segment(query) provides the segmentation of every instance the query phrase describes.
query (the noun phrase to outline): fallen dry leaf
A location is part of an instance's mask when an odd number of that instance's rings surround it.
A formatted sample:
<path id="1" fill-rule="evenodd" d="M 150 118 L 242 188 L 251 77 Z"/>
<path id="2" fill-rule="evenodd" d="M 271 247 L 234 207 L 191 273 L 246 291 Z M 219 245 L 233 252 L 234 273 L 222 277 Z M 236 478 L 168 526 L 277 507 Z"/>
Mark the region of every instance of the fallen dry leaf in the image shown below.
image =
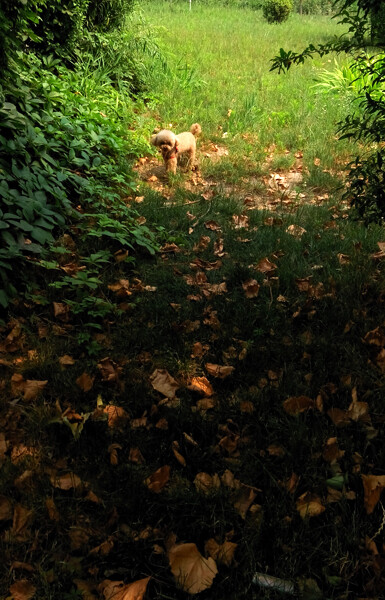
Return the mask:
<path id="1" fill-rule="evenodd" d="M 153 474 L 146 478 L 144 482 L 147 486 L 149 490 L 155 493 L 160 493 L 165 486 L 168 482 L 170 478 L 170 466 L 166 465 L 156 470 Z"/>
<path id="2" fill-rule="evenodd" d="M 36 591 L 36 587 L 29 581 L 25 579 L 14 582 L 10 587 L 9 590 L 11 594 L 13 600 L 31 600 L 34 596 Z"/>
<path id="3" fill-rule="evenodd" d="M 324 460 L 330 463 L 334 463 L 344 456 L 345 452 L 339 449 L 338 442 L 336 437 L 332 437 L 327 440 L 324 447 L 323 452 L 323 456 Z"/>
<path id="4" fill-rule="evenodd" d="M 277 269 L 277 265 L 269 260 L 266 256 L 260 260 L 256 266 L 255 269 L 260 272 L 266 274 L 268 274 L 272 272 Z"/>
<path id="5" fill-rule="evenodd" d="M 238 544 L 228 541 L 223 542 L 225 543 L 219 544 L 214 538 L 210 538 L 205 544 L 205 551 L 208 555 L 219 563 L 229 567 L 234 558 L 234 554 Z"/>
<path id="6" fill-rule="evenodd" d="M 235 367 L 231 366 L 223 366 L 210 363 L 205 363 L 205 367 L 209 374 L 213 376 L 218 378 L 223 379 L 229 376 L 233 373 Z"/>
<path id="7" fill-rule="evenodd" d="M 169 550 L 168 555 L 171 570 L 179 587 L 189 594 L 196 594 L 206 589 L 210 588 L 218 571 L 215 561 L 210 556 L 207 560 L 201 555 L 197 547 L 194 543 L 187 543 L 174 546 Z"/>
<path id="8" fill-rule="evenodd" d="M 93 386 L 94 381 L 94 377 L 91 377 L 88 373 L 84 372 L 76 379 L 76 383 L 81 390 L 85 392 L 87 392 L 91 390 Z"/>
<path id="9" fill-rule="evenodd" d="M 323 506 L 321 499 L 316 495 L 309 492 L 304 492 L 298 499 L 296 503 L 296 507 L 300 515 L 303 519 L 320 515 L 325 511 L 325 506 Z"/>
<path id="10" fill-rule="evenodd" d="M 165 396 L 170 399 L 175 397 L 176 391 L 180 387 L 176 380 L 164 369 L 156 369 L 149 378 L 154 389 L 155 389 L 161 393 Z"/>
<path id="11" fill-rule="evenodd" d="M 145 578 L 126 585 L 120 581 L 104 580 L 98 587 L 98 589 L 103 595 L 104 600 L 143 600 L 150 577 Z"/>
<path id="12" fill-rule="evenodd" d="M 180 453 L 180 449 L 179 444 L 177 441 L 173 441 L 172 444 L 172 450 L 176 459 L 182 466 L 186 466 L 186 460 L 182 454 Z"/>
<path id="13" fill-rule="evenodd" d="M 314 408 L 315 404 L 314 400 L 306 396 L 300 396 L 296 397 L 291 397 L 283 402 L 283 407 L 286 412 L 291 415 L 295 416 L 307 410 Z"/>
<path id="14" fill-rule="evenodd" d="M 108 405 L 103 408 L 103 413 L 107 415 L 107 420 L 109 428 L 119 428 L 123 426 L 128 420 L 129 416 L 125 410 L 121 407 L 113 405 Z"/>
<path id="15" fill-rule="evenodd" d="M 206 377 L 192 377 L 189 383 L 188 388 L 189 390 L 197 392 L 205 396 L 211 396 L 214 394 L 214 390 L 209 382 Z"/>
<path id="16" fill-rule="evenodd" d="M 58 358 L 59 362 L 62 366 L 70 366 L 76 363 L 75 359 L 69 355 L 64 355 Z"/>
<path id="17" fill-rule="evenodd" d="M 57 508 L 53 499 L 54 498 L 47 498 L 45 502 L 48 514 L 50 520 L 59 522 L 60 518 L 60 514 Z"/>
<path id="18" fill-rule="evenodd" d="M 211 490 L 220 488 L 220 480 L 218 474 L 210 475 L 204 472 L 199 472 L 196 476 L 193 482 L 197 490 L 205 494 L 209 493 Z"/>
<path id="19" fill-rule="evenodd" d="M 23 538 L 27 532 L 27 529 L 31 522 L 34 514 L 34 511 L 26 508 L 19 504 L 15 506 L 13 517 L 12 530 L 13 535 L 18 537 Z"/>
<path id="20" fill-rule="evenodd" d="M 298 225 L 294 224 L 291 225 L 286 228 L 286 232 L 293 236 L 297 238 L 301 238 L 304 233 L 306 233 L 306 230 L 302 227 Z"/>
<path id="21" fill-rule="evenodd" d="M 242 286 L 244 290 L 246 298 L 253 298 L 257 297 L 259 293 L 260 285 L 256 280 L 252 279 L 250 279 L 243 283 Z"/>
<path id="22" fill-rule="evenodd" d="M 0 496 L 0 521 L 9 520 L 11 520 L 13 516 L 13 510 L 11 501 L 6 497 L 4 496 Z"/>
<path id="23" fill-rule="evenodd" d="M 31 401 L 36 399 L 40 393 L 45 387 L 49 380 L 42 381 L 36 380 L 25 380 L 21 374 L 15 373 L 11 379 L 11 391 L 14 398 L 21 395 L 25 401 Z"/>
<path id="24" fill-rule="evenodd" d="M 83 486 L 82 480 L 75 474 L 72 472 L 61 475 L 53 474 L 50 478 L 51 484 L 56 488 L 63 490 L 77 489 Z"/>
<path id="25" fill-rule="evenodd" d="M 371 514 L 379 501 L 382 491 L 385 487 L 385 475 L 367 475 L 361 474 L 364 490 L 364 503 L 367 514 Z"/>
<path id="26" fill-rule="evenodd" d="M 256 494 L 253 489 L 242 484 L 238 492 L 236 493 L 233 504 L 235 509 L 240 515 L 244 519 L 246 518 L 247 512 L 252 504 L 256 496 Z"/>

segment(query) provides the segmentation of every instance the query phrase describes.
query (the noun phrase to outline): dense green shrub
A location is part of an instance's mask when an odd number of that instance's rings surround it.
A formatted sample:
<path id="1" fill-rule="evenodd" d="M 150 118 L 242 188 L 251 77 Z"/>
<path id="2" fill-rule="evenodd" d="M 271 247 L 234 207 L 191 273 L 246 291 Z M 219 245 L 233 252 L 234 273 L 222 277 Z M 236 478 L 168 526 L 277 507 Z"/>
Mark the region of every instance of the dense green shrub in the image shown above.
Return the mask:
<path id="1" fill-rule="evenodd" d="M 135 0 L 89 0 L 88 6 L 85 15 L 85 21 L 87 29 L 105 32 L 115 29 L 121 29 L 125 22 L 125 18 L 131 11 L 134 5 Z"/>
<path id="2" fill-rule="evenodd" d="M 270 23 L 281 23 L 287 20 L 292 9 L 292 0 L 264 0 L 263 7 L 262 9 L 264 18 Z"/>
<path id="3" fill-rule="evenodd" d="M 368 222 L 373 221 L 384 222 L 385 218 L 385 99 L 383 90 L 385 83 L 385 44 L 382 34 L 378 38 L 376 18 L 383 13 L 383 0 L 346 0 L 340 4 L 336 15 L 345 26 L 346 33 L 339 38 L 317 46 L 311 44 L 300 53 L 280 49 L 279 55 L 274 58 L 271 69 L 287 70 L 294 64 L 302 64 L 308 58 L 317 54 L 321 56 L 331 52 L 350 53 L 354 66 L 360 73 L 360 79 L 363 86 L 359 97 L 353 106 L 352 111 L 339 126 L 340 137 L 358 140 L 361 144 L 361 153 L 350 162 L 344 199 L 348 201 L 356 208 L 357 214 Z M 368 60 L 367 49 L 371 45 L 370 61 Z"/>

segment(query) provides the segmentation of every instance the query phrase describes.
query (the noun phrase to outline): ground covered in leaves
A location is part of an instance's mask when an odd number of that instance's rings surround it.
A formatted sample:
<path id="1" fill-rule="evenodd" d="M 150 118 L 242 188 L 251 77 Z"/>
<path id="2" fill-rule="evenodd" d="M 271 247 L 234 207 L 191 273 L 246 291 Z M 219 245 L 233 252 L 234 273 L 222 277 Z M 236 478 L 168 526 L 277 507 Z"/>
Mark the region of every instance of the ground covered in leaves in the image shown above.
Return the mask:
<path id="1" fill-rule="evenodd" d="M 130 198 L 148 224 L 159 224 L 163 245 L 155 257 L 138 254 L 134 266 L 117 247 L 115 266 L 105 269 L 103 285 L 91 292 L 86 335 L 84 314 L 66 299 L 66 290 L 41 286 L 31 298 L 17 302 L 1 328 L 0 499 L 0 534 L 4 568 L 0 596 L 6 598 L 137 600 L 159 598 L 275 598 L 281 591 L 310 600 L 320 598 L 380 598 L 385 594 L 384 510 L 380 497 L 385 484 L 384 415 L 385 331 L 385 238 L 380 227 L 367 228 L 348 219 L 349 210 L 320 190 L 298 190 L 301 180 L 300 155 L 291 173 L 268 173 L 252 191 L 203 178 L 198 171 L 175 186 L 163 180 L 160 161 L 145 158 L 137 166 L 142 188 Z M 76 279 L 85 250 L 77 245 L 76 228 L 60 240 L 66 251 L 58 260 L 58 269 Z M 92 308 L 97 299 L 110 303 L 111 312 L 102 315 Z"/>

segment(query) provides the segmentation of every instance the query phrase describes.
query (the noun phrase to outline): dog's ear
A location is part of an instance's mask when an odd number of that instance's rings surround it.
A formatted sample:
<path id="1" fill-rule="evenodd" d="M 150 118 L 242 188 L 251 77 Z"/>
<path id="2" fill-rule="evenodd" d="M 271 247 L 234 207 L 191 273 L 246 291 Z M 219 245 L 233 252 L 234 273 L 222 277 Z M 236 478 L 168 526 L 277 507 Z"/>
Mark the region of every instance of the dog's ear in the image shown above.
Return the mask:
<path id="1" fill-rule="evenodd" d="M 177 139 L 176 141 L 175 139 L 175 148 L 178 152 L 178 144 L 179 144 Z"/>
<path id="2" fill-rule="evenodd" d="M 152 145 L 157 145 L 156 142 L 157 134 L 153 134 L 151 137 L 150 142 Z"/>

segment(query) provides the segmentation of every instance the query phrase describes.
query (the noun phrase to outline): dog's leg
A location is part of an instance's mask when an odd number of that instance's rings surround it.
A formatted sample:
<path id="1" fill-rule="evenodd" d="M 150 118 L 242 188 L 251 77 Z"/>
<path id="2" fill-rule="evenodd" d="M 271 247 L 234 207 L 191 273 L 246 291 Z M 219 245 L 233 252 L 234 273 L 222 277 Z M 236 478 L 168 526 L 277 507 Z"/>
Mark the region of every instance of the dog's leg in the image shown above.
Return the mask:
<path id="1" fill-rule="evenodd" d="M 170 173 L 176 174 L 177 166 L 177 160 L 176 156 L 174 156 L 172 157 L 167 159 L 166 164 L 166 171 L 167 173 L 172 172 Z"/>

